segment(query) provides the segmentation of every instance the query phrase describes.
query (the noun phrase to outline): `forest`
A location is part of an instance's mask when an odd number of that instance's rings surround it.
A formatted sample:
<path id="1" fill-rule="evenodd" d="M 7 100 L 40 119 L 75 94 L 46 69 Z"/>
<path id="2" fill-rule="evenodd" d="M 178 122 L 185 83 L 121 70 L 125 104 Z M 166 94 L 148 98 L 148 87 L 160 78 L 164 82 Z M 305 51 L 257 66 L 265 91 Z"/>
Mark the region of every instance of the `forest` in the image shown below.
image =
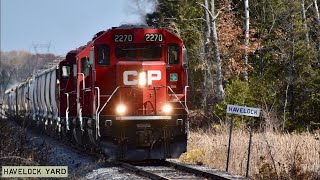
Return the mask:
<path id="1" fill-rule="evenodd" d="M 226 104 L 232 104 L 262 108 L 262 117 L 257 124 L 267 128 L 274 128 L 285 131 L 304 131 L 318 129 L 320 124 L 320 21 L 318 4 L 317 0 L 241 0 L 223 0 L 219 1 L 207 0 L 159 0 L 155 12 L 146 15 L 146 23 L 151 26 L 168 28 L 181 36 L 188 50 L 189 82 L 191 89 L 190 101 L 196 117 L 195 127 L 214 122 L 220 123 L 226 121 Z M 241 121 L 248 121 L 240 117 L 236 117 Z"/>

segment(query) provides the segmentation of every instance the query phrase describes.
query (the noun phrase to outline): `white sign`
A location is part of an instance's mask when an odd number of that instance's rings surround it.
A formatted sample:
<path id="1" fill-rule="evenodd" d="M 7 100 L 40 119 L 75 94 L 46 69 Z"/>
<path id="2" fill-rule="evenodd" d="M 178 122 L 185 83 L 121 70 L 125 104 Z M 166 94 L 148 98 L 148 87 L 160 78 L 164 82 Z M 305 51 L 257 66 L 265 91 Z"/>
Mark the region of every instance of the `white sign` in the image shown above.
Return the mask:
<path id="1" fill-rule="evenodd" d="M 243 106 L 229 105 L 227 105 L 227 113 L 232 114 L 244 115 L 246 116 L 259 117 L 260 115 L 260 108 L 247 107 Z"/>

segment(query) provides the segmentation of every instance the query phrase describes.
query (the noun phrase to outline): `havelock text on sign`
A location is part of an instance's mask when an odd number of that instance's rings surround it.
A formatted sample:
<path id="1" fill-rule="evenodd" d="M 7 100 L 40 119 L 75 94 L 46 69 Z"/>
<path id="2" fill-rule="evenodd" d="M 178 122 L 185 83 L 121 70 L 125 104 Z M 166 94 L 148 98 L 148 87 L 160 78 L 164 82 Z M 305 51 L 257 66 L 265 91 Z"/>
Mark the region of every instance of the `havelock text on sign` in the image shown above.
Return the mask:
<path id="1" fill-rule="evenodd" d="M 260 115 L 260 109 L 258 108 L 249 107 L 241 106 L 231 105 L 227 105 L 227 113 L 231 114 L 246 115 L 244 116 L 259 117 Z"/>

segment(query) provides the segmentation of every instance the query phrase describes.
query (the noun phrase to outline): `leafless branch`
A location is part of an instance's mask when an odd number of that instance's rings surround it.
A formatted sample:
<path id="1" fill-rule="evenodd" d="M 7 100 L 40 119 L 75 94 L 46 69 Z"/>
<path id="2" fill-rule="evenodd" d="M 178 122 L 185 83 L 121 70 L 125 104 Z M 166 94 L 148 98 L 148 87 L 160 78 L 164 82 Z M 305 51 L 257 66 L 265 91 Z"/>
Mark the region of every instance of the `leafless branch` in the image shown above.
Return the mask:
<path id="1" fill-rule="evenodd" d="M 216 15 L 214 16 L 210 10 L 205 6 L 202 4 L 198 2 L 196 2 L 196 3 L 204 8 L 209 14 L 212 19 L 212 21 L 215 21 L 216 19 L 224 8 L 222 8 L 218 11 Z"/>

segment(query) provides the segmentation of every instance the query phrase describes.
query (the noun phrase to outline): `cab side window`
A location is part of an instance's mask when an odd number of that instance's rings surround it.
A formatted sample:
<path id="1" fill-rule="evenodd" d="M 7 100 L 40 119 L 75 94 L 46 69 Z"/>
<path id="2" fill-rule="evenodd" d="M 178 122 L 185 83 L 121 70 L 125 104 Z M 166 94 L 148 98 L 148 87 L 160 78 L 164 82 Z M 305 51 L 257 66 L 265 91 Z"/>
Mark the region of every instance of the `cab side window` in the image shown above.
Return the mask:
<path id="1" fill-rule="evenodd" d="M 180 50 L 178 49 L 180 49 L 178 44 L 169 44 L 168 47 L 167 56 L 168 64 L 172 64 L 174 65 L 179 64 L 180 54 Z"/>
<path id="2" fill-rule="evenodd" d="M 98 48 L 98 64 L 101 65 L 110 65 L 110 49 L 108 45 L 100 45 Z"/>
<path id="3" fill-rule="evenodd" d="M 70 66 L 62 66 L 62 79 L 67 79 L 69 77 L 70 73 Z"/>
<path id="4" fill-rule="evenodd" d="M 81 57 L 81 72 L 84 73 L 85 76 L 88 76 L 89 74 L 89 67 L 88 58 L 87 57 L 83 57 L 82 59 Z"/>

